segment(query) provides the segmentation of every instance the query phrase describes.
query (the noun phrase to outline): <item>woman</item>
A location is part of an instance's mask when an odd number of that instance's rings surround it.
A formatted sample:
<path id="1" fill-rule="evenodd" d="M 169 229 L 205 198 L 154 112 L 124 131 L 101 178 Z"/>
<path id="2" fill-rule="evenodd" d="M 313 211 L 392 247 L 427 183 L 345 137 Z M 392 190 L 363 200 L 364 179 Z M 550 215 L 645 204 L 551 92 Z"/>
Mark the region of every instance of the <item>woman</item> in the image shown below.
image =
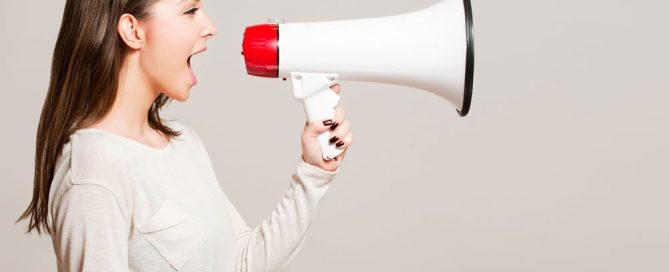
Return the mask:
<path id="1" fill-rule="evenodd" d="M 190 57 L 206 49 L 205 41 L 216 34 L 216 30 L 197 0 L 68 0 L 54 51 L 50 85 L 41 116 L 37 134 L 35 184 L 32 202 L 19 220 L 30 218 L 28 231 L 47 232 L 51 235 L 60 271 L 279 271 L 287 265 L 299 250 L 320 201 L 328 189 L 344 156 L 345 151 L 335 160 L 323 162 L 316 136 L 330 129 L 333 134 L 332 143 L 345 150 L 353 142 L 342 108 L 336 108 L 334 119 L 306 123 L 301 139 L 303 151 L 289 189 L 271 215 L 255 228 L 249 228 L 219 186 L 206 151 L 198 136 L 193 130 L 177 122 L 160 120 L 159 111 L 170 99 L 186 101 L 191 88 L 197 81 L 190 66 Z M 339 92 L 339 86 L 334 86 L 332 91 Z"/>

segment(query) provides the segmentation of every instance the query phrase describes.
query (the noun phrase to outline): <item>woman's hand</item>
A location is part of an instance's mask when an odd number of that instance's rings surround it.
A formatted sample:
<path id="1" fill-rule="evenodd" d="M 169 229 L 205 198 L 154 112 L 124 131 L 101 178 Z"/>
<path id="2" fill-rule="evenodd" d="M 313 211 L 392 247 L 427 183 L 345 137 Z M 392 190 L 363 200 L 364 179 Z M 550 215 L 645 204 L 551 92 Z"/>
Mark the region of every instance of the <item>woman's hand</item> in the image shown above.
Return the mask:
<path id="1" fill-rule="evenodd" d="M 327 171 L 335 171 L 343 160 L 348 147 L 352 144 L 353 136 L 350 132 L 350 122 L 345 119 L 345 114 L 344 109 L 338 106 L 335 110 L 334 116 L 332 120 L 318 120 L 305 124 L 304 130 L 301 136 L 302 148 L 302 157 L 305 162 Z M 321 133 L 328 130 L 332 133 L 330 137 L 332 142 L 338 144 L 337 148 L 344 149 L 343 152 L 332 160 L 327 161 L 323 160 L 321 148 L 319 143 L 316 137 Z M 337 84 L 330 88 L 339 95 L 341 85 Z"/>

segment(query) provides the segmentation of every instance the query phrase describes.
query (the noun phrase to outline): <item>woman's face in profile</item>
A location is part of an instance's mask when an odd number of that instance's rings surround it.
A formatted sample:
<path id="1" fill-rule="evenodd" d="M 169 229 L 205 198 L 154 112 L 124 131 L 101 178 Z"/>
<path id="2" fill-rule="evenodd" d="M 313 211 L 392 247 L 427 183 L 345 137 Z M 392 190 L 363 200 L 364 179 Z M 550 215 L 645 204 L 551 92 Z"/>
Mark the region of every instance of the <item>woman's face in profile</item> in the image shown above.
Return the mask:
<path id="1" fill-rule="evenodd" d="M 197 81 L 190 65 L 190 57 L 195 54 L 206 50 L 206 40 L 215 34 L 216 30 L 210 19 L 203 10 L 200 1 L 192 0 L 160 0 L 153 5 L 150 17 L 141 23 L 144 30 L 146 39 L 144 45 L 141 49 L 140 67 L 149 78 L 151 84 L 170 98 L 180 101 L 188 99 L 191 87 L 195 85 Z"/>

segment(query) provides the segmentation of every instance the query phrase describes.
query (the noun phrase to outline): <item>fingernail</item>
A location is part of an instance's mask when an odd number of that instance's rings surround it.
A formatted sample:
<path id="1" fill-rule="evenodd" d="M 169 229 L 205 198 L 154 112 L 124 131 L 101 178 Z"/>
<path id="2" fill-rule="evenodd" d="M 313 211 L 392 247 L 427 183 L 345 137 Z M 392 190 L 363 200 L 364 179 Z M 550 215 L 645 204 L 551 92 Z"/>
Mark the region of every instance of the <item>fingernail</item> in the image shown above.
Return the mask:
<path id="1" fill-rule="evenodd" d="M 330 119 L 326 120 L 323 121 L 324 126 L 328 126 L 332 125 L 333 121 Z"/>
<path id="2" fill-rule="evenodd" d="M 334 143 L 340 139 L 336 136 L 335 136 L 333 137 L 329 140 L 330 145 L 331 144 Z"/>
<path id="3" fill-rule="evenodd" d="M 340 123 L 334 122 L 330 127 L 331 130 L 335 130 L 336 128 L 339 124 Z"/>
<path id="4" fill-rule="evenodd" d="M 344 145 L 344 142 L 343 141 L 339 141 L 338 143 L 337 141 L 336 147 L 340 147 Z"/>

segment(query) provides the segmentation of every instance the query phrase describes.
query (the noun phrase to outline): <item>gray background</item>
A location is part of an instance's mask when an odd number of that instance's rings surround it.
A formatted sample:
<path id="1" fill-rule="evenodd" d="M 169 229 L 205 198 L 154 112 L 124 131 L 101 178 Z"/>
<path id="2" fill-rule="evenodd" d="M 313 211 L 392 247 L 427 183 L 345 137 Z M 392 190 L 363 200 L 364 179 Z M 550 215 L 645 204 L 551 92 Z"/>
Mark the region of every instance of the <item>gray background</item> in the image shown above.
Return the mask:
<path id="1" fill-rule="evenodd" d="M 474 1 L 476 69 L 472 110 L 467 118 L 459 118 L 450 104 L 431 94 L 407 87 L 361 82 L 342 82 L 342 105 L 347 111 L 356 139 L 311 228 L 306 245 L 286 271 L 669 271 L 668 167 L 669 163 L 669 71 L 667 1 L 528 1 Z M 173 102 L 163 113 L 193 127 L 205 141 L 222 187 L 250 225 L 256 225 L 271 212 L 286 189 L 300 154 L 299 136 L 305 119 L 301 107 L 292 97 L 290 82 L 246 76 L 240 51 L 243 28 L 276 17 L 298 22 L 374 17 L 408 12 L 434 4 L 435 0 L 394 1 L 374 0 L 315 1 L 311 0 L 204 1 L 205 8 L 218 28 L 219 36 L 209 41 L 209 51 L 193 60 L 200 81 L 186 103 Z M 65 1 L 4 2 L 0 36 L 3 58 L 0 70 L 3 97 L 0 101 L 2 189 L 0 195 L 0 261 L 4 271 L 54 271 L 55 261 L 49 236 L 23 235 L 24 224 L 12 224 L 31 197 L 35 131 L 48 82 L 51 56 Z"/>

